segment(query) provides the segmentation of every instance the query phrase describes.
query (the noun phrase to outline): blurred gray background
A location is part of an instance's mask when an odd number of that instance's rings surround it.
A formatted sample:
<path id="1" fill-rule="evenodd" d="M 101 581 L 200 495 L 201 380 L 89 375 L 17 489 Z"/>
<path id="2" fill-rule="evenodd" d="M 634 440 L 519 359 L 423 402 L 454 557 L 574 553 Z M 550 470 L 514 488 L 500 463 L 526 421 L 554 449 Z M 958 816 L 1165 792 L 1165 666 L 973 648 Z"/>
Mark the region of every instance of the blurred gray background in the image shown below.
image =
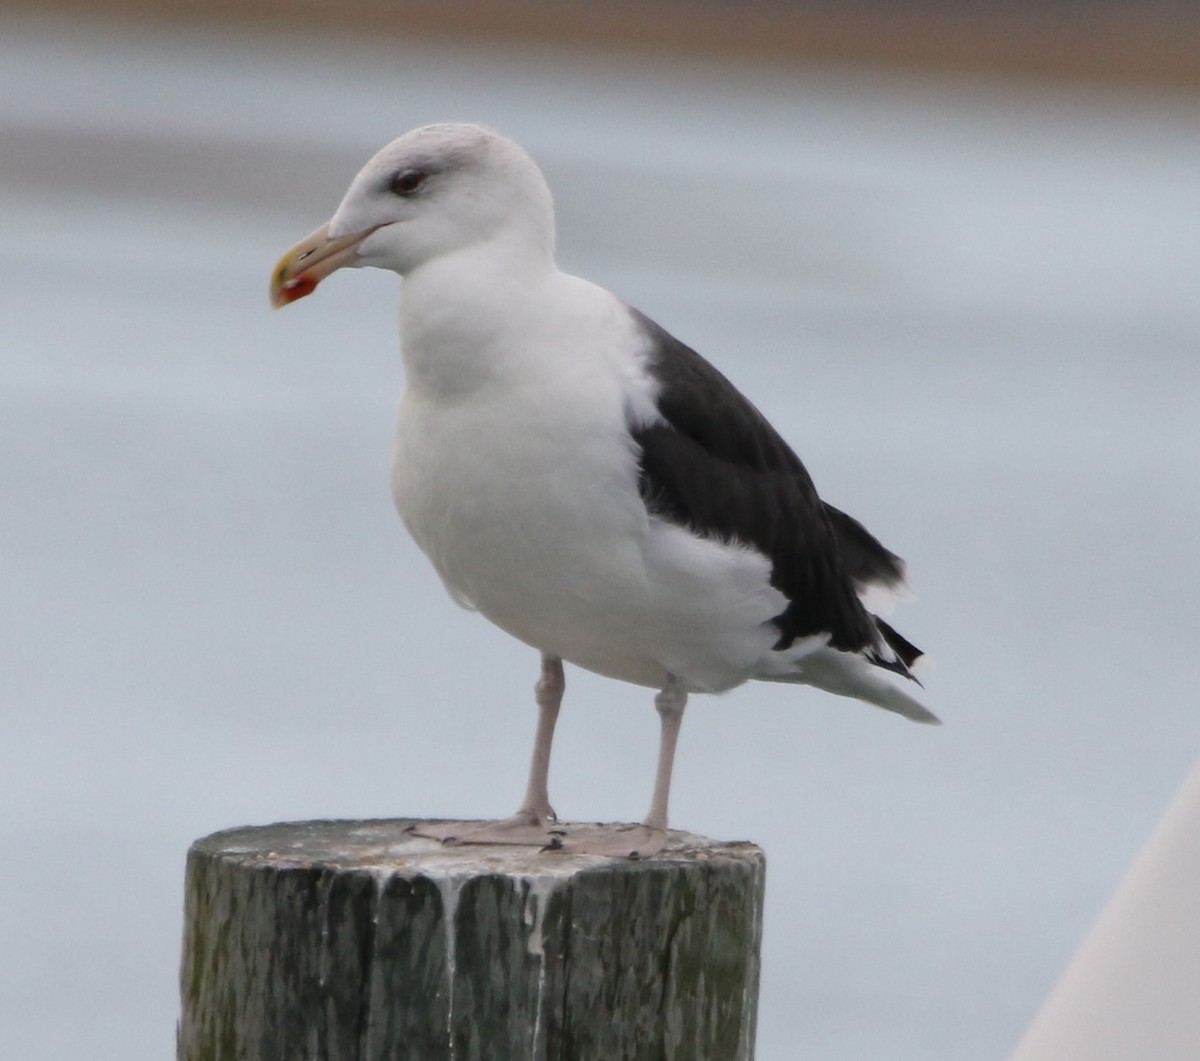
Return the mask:
<path id="1" fill-rule="evenodd" d="M 539 35 L 519 22 L 477 33 L 415 5 L 412 26 L 362 2 L 348 27 L 301 14 L 256 22 L 146 17 L 129 3 L 119 19 L 6 14 L 0 45 L 0 853 L 0 1054 L 25 1061 L 158 1061 L 173 1054 L 183 859 L 192 838 L 227 826 L 311 817 L 500 815 L 519 801 L 532 731 L 536 655 L 450 603 L 390 509 L 386 459 L 402 375 L 395 334 L 396 277 L 371 271 L 340 274 L 284 314 L 266 308 L 267 275 L 278 254 L 330 215 L 350 179 L 374 149 L 413 126 L 437 120 L 486 121 L 523 142 L 542 163 L 558 199 L 562 264 L 615 290 L 718 364 L 794 443 L 827 499 L 857 516 L 908 561 L 918 597 L 895 614 L 896 626 L 934 657 L 925 700 L 947 723 L 936 732 L 812 690 L 757 685 L 693 702 L 683 732 L 673 797 L 674 824 L 712 836 L 761 842 L 770 858 L 758 1055 L 766 1061 L 997 1061 L 1008 1054 L 1200 749 L 1196 674 L 1200 421 L 1200 127 L 1195 70 L 1059 27 L 1060 70 L 1016 3 L 1009 34 L 973 36 L 952 18 L 859 37 L 783 28 L 673 43 L 666 4 L 659 23 Z M 658 726 L 648 692 L 571 671 L 552 776 L 553 801 L 568 819 L 637 819 L 648 799 Z"/>

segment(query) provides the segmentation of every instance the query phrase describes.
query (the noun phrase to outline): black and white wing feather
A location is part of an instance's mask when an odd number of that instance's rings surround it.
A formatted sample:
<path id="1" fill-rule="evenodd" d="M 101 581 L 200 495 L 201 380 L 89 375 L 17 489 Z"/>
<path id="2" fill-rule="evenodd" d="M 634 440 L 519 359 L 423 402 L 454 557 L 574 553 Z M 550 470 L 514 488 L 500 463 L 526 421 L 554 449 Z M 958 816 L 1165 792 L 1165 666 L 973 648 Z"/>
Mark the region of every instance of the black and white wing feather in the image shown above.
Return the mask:
<path id="1" fill-rule="evenodd" d="M 869 662 L 909 677 L 909 667 L 922 653 L 864 607 L 858 595 L 871 586 L 895 588 L 904 583 L 903 561 L 882 546 L 859 522 L 821 500 L 802 462 L 764 416 L 719 372 L 701 356 L 637 311 L 631 311 L 650 342 L 649 368 L 658 385 L 657 403 L 660 419 L 648 425 L 631 424 L 631 432 L 640 452 L 640 492 L 650 512 L 701 534 L 754 547 L 771 561 L 771 584 L 786 596 L 788 605 L 774 620 L 779 633 L 775 649 L 785 649 L 800 637 L 828 633 L 829 647 L 865 657 Z"/>

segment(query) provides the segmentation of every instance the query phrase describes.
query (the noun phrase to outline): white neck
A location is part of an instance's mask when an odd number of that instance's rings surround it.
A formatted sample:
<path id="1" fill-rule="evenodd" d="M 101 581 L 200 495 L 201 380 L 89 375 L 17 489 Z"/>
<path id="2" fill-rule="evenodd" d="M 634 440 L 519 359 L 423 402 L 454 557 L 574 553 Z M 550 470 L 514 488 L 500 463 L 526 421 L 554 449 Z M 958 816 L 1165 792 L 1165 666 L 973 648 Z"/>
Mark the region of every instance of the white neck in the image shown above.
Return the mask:
<path id="1" fill-rule="evenodd" d="M 504 372 L 507 365 L 497 360 L 497 351 L 520 351 L 521 343 L 511 341 L 524 330 L 534 327 L 546 286 L 562 276 L 543 249 L 511 244 L 506 246 L 497 241 L 434 258 L 415 269 L 404 278 L 400 300 L 400 335 L 406 370 L 406 387 L 446 398 L 473 390 Z"/>

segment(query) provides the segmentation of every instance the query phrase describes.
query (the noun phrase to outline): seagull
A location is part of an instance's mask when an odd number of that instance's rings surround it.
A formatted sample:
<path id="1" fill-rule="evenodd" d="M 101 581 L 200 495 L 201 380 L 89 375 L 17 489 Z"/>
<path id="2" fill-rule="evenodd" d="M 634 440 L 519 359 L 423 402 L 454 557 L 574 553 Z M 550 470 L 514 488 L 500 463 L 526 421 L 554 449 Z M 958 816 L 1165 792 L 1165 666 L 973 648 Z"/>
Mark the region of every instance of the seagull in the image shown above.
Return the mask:
<path id="1" fill-rule="evenodd" d="M 541 654 L 536 733 L 526 795 L 515 815 L 502 821 L 452 827 L 437 838 L 457 843 L 522 843 L 613 856 L 650 857 L 667 842 L 669 789 L 681 721 L 690 693 L 722 693 L 751 680 L 804 684 L 866 702 L 924 724 L 939 720 L 897 683 L 909 679 L 921 652 L 863 603 L 867 594 L 901 592 L 905 566 L 857 521 L 821 499 L 801 460 L 760 412 L 708 361 L 612 293 L 556 267 L 553 197 L 537 164 L 521 146 L 489 128 L 470 124 L 438 124 L 415 129 L 380 150 L 353 180 L 332 219 L 283 255 L 272 276 L 269 298 L 277 308 L 309 295 L 323 279 L 342 267 L 379 267 L 400 275 L 400 335 L 406 376 L 392 452 L 391 489 L 401 520 L 455 599 Z M 564 663 L 654 690 L 662 730 L 651 804 L 641 826 L 563 834 L 549 800 L 550 747 L 565 688 Z"/>

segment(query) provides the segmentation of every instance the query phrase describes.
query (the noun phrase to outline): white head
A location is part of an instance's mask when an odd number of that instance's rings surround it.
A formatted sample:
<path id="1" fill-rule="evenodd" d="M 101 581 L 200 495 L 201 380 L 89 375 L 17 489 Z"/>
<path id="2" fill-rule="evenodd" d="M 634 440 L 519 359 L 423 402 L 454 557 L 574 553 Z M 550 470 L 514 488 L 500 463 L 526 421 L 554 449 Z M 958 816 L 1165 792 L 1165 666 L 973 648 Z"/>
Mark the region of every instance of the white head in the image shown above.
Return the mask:
<path id="1" fill-rule="evenodd" d="M 554 252 L 554 221 L 551 194 L 537 165 L 519 145 L 493 131 L 477 125 L 443 124 L 418 128 L 381 149 L 356 176 L 331 220 L 284 255 L 272 276 L 271 302 L 278 307 L 311 293 L 321 279 L 343 266 L 377 266 L 405 275 L 436 258 L 478 246 L 502 243 L 510 255 L 550 263 Z"/>

